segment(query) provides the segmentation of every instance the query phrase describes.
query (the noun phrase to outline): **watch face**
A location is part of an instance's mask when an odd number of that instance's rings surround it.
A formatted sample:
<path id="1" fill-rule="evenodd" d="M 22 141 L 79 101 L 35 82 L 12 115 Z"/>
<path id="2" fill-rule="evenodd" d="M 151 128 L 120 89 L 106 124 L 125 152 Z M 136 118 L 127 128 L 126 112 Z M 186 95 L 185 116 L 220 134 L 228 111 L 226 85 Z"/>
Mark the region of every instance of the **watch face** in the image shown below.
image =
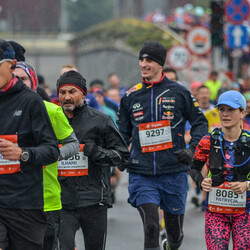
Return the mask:
<path id="1" fill-rule="evenodd" d="M 27 152 L 23 152 L 21 155 L 21 160 L 25 162 L 26 161 L 29 159 L 29 153 Z"/>

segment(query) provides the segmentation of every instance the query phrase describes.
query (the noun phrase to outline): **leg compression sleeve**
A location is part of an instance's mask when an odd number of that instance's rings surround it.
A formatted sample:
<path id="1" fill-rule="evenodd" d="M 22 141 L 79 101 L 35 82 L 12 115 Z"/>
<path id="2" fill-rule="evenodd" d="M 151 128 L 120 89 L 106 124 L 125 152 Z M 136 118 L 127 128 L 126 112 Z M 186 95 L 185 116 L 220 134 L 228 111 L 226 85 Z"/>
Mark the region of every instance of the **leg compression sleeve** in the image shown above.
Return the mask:
<path id="1" fill-rule="evenodd" d="M 184 214 L 178 215 L 170 214 L 166 212 L 164 212 L 165 225 L 167 233 L 168 243 L 172 250 L 177 249 L 180 247 L 184 236 L 183 231 L 183 226 Z"/>
<path id="2" fill-rule="evenodd" d="M 144 248 L 147 249 L 153 249 L 159 247 L 159 221 L 158 206 L 155 204 L 151 203 L 147 203 L 142 205 L 138 207 L 138 210 L 142 219 L 144 227 L 144 238 L 145 236 L 144 244 Z"/>

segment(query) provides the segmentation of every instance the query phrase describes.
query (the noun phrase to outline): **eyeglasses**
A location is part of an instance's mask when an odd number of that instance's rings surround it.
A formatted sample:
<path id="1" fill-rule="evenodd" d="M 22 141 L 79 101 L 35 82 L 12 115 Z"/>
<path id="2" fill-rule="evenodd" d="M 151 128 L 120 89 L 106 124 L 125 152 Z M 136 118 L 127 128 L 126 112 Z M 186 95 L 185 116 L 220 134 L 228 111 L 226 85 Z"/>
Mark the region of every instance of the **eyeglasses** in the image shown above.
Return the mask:
<path id="1" fill-rule="evenodd" d="M 2 59 L 0 62 L 1 65 L 4 61 L 5 62 L 10 61 L 8 62 L 13 61 L 13 59 Z"/>

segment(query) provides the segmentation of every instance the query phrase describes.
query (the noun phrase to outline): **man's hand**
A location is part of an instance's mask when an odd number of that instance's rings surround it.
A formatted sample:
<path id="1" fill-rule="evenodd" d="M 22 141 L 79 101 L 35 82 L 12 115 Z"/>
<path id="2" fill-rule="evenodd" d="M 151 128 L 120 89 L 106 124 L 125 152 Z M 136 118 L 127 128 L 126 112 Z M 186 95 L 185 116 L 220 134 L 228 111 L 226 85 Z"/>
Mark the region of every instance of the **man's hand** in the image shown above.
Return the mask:
<path id="1" fill-rule="evenodd" d="M 191 165 L 195 149 L 193 146 L 191 146 L 188 148 L 179 150 L 174 152 L 174 153 L 177 157 L 179 161 L 179 162 L 183 163 L 187 165 Z"/>
<path id="2" fill-rule="evenodd" d="M 22 149 L 15 144 L 10 141 L 4 139 L 0 139 L 0 152 L 2 155 L 4 159 L 9 160 L 15 161 L 20 160 L 21 155 L 22 153 Z"/>
<path id="3" fill-rule="evenodd" d="M 211 186 L 212 188 L 212 179 L 210 178 L 204 178 L 201 184 L 202 190 L 206 192 L 210 192 L 212 190 Z"/>
<path id="4" fill-rule="evenodd" d="M 245 182 L 231 182 L 230 184 L 232 191 L 236 194 L 241 194 L 246 191 L 247 191 L 247 183 Z"/>
<path id="5" fill-rule="evenodd" d="M 83 149 L 84 155 L 91 158 L 97 151 L 97 149 L 98 149 L 96 144 L 92 141 L 87 141 L 84 143 L 85 145 Z"/>

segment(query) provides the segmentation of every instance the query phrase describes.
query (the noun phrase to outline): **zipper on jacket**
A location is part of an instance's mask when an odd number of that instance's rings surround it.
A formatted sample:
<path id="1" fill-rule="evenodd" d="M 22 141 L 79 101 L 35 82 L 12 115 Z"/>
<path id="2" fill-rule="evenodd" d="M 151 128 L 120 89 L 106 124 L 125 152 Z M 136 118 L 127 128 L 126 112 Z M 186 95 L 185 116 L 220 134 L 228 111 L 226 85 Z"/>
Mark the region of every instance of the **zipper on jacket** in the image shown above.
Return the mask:
<path id="1" fill-rule="evenodd" d="M 100 199 L 99 203 L 103 202 L 104 198 L 103 199 L 104 193 L 104 188 L 106 188 L 106 186 L 104 182 L 102 181 L 104 180 L 101 180 L 102 186 L 103 186 L 101 190 L 101 201 Z"/>
<path id="2" fill-rule="evenodd" d="M 153 91 L 153 87 L 151 87 L 151 122 L 155 121 L 154 120 L 154 114 L 153 109 L 154 111 L 153 103 L 154 105 Z M 154 165 L 154 175 L 156 175 L 156 152 L 153 152 L 154 160 L 153 159 Z"/>

